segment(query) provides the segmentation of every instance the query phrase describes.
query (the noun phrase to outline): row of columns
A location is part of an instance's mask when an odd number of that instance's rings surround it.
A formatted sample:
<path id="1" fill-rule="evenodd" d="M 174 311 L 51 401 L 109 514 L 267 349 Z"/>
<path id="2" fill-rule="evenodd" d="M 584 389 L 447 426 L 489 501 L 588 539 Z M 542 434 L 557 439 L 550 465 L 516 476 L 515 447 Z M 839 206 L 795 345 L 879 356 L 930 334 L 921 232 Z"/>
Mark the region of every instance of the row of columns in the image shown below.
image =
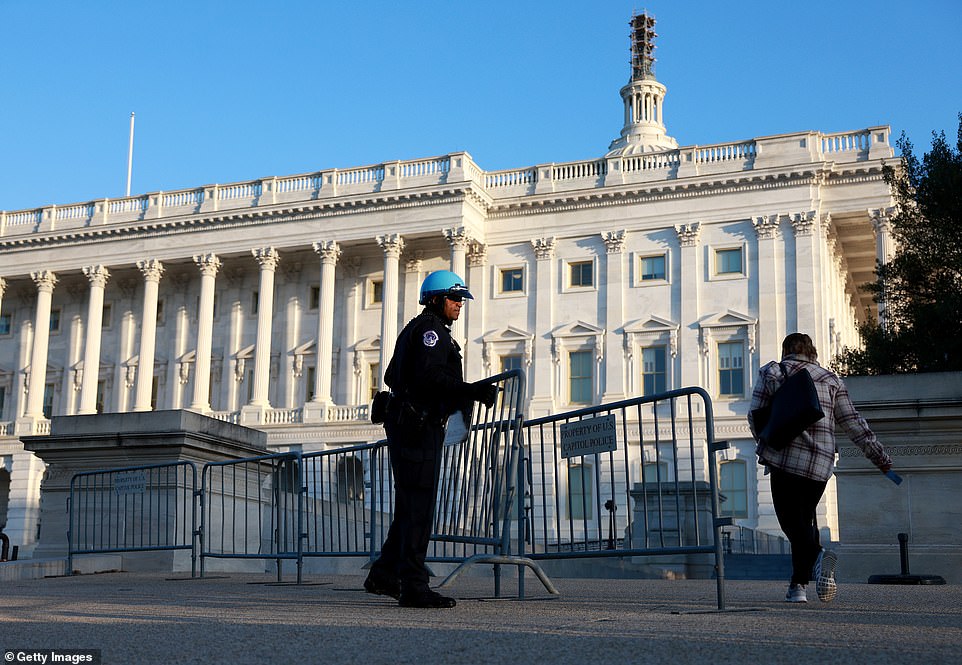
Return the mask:
<path id="1" fill-rule="evenodd" d="M 316 345 L 317 361 L 313 401 L 320 412 L 333 403 L 331 386 L 333 350 L 333 319 L 335 288 L 335 270 L 341 251 L 337 242 L 330 240 L 313 243 L 312 247 L 320 259 L 319 319 Z M 252 398 L 245 409 L 258 412 L 270 407 L 268 394 L 274 297 L 274 277 L 281 257 L 273 246 L 250 250 L 260 269 Z M 190 409 L 201 412 L 211 410 L 209 398 L 216 275 L 223 264 L 214 253 L 206 253 L 192 257 L 201 275 L 194 367 L 194 382 Z M 105 288 L 110 276 L 109 269 L 101 264 L 81 268 L 90 283 L 81 381 L 79 414 L 96 414 Z M 53 272 L 44 270 L 30 273 L 37 288 L 37 300 L 24 419 L 36 421 L 43 420 L 43 397 L 46 375 L 52 296 L 58 278 Z M 135 263 L 145 279 L 137 378 L 133 411 L 150 411 L 156 338 L 156 324 L 160 282 L 165 266 L 157 259 L 145 259 Z M 375 238 L 384 253 L 384 271 L 380 363 L 382 377 L 393 351 L 397 333 L 399 294 L 399 260 L 404 248 L 404 240 L 399 234 L 388 234 Z M 444 230 L 452 248 L 451 269 L 461 275 L 465 275 L 467 247 L 474 241 L 464 228 Z M 0 278 L 0 304 L 7 283 Z"/>

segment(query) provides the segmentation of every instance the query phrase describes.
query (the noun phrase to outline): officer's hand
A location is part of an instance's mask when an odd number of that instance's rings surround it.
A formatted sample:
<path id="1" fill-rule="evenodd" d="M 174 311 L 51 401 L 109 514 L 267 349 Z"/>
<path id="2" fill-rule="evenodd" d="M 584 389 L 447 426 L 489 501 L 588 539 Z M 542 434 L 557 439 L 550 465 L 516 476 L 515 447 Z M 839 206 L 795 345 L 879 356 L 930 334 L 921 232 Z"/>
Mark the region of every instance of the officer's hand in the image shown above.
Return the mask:
<path id="1" fill-rule="evenodd" d="M 488 408 L 494 407 L 498 392 L 496 384 L 477 382 L 471 385 L 472 398 Z"/>

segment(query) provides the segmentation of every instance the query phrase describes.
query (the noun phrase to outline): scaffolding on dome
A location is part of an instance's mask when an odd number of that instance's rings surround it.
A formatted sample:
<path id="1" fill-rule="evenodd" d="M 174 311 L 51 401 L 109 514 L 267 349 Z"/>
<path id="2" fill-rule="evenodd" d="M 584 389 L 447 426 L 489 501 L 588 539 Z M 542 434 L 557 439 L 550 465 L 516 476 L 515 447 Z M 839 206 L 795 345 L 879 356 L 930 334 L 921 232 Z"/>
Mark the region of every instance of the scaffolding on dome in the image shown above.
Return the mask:
<path id="1" fill-rule="evenodd" d="M 630 23 L 631 28 L 632 80 L 654 78 L 654 65 L 655 59 L 653 55 L 655 47 L 654 40 L 657 35 L 654 31 L 655 18 L 644 12 L 632 16 Z"/>

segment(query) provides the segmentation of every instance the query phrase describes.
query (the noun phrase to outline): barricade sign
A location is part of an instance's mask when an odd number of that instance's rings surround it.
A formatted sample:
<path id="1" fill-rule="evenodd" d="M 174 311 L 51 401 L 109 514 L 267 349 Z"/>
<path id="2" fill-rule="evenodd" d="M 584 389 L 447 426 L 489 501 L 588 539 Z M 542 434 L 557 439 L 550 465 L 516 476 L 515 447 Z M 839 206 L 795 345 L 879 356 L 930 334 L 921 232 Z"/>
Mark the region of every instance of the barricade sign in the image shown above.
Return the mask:
<path id="1" fill-rule="evenodd" d="M 617 436 L 615 414 L 609 414 L 563 424 L 559 427 L 560 437 L 561 455 L 563 459 L 607 452 L 617 451 Z"/>

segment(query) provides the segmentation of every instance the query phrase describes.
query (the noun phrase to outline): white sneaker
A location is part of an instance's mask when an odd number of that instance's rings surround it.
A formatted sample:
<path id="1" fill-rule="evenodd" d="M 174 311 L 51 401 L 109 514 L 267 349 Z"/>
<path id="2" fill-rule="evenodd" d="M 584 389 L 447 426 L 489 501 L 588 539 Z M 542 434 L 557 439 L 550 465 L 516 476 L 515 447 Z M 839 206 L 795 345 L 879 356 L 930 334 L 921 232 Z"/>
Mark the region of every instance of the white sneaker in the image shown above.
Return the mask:
<path id="1" fill-rule="evenodd" d="M 785 598 L 786 602 L 797 603 L 807 603 L 806 585 L 791 584 Z"/>
<path id="2" fill-rule="evenodd" d="M 816 590 L 819 600 L 823 602 L 830 602 L 836 597 L 837 591 L 837 585 L 835 579 L 835 571 L 837 563 L 837 555 L 831 550 L 822 549 L 816 561 L 813 571 L 813 575 L 816 585 Z"/>

